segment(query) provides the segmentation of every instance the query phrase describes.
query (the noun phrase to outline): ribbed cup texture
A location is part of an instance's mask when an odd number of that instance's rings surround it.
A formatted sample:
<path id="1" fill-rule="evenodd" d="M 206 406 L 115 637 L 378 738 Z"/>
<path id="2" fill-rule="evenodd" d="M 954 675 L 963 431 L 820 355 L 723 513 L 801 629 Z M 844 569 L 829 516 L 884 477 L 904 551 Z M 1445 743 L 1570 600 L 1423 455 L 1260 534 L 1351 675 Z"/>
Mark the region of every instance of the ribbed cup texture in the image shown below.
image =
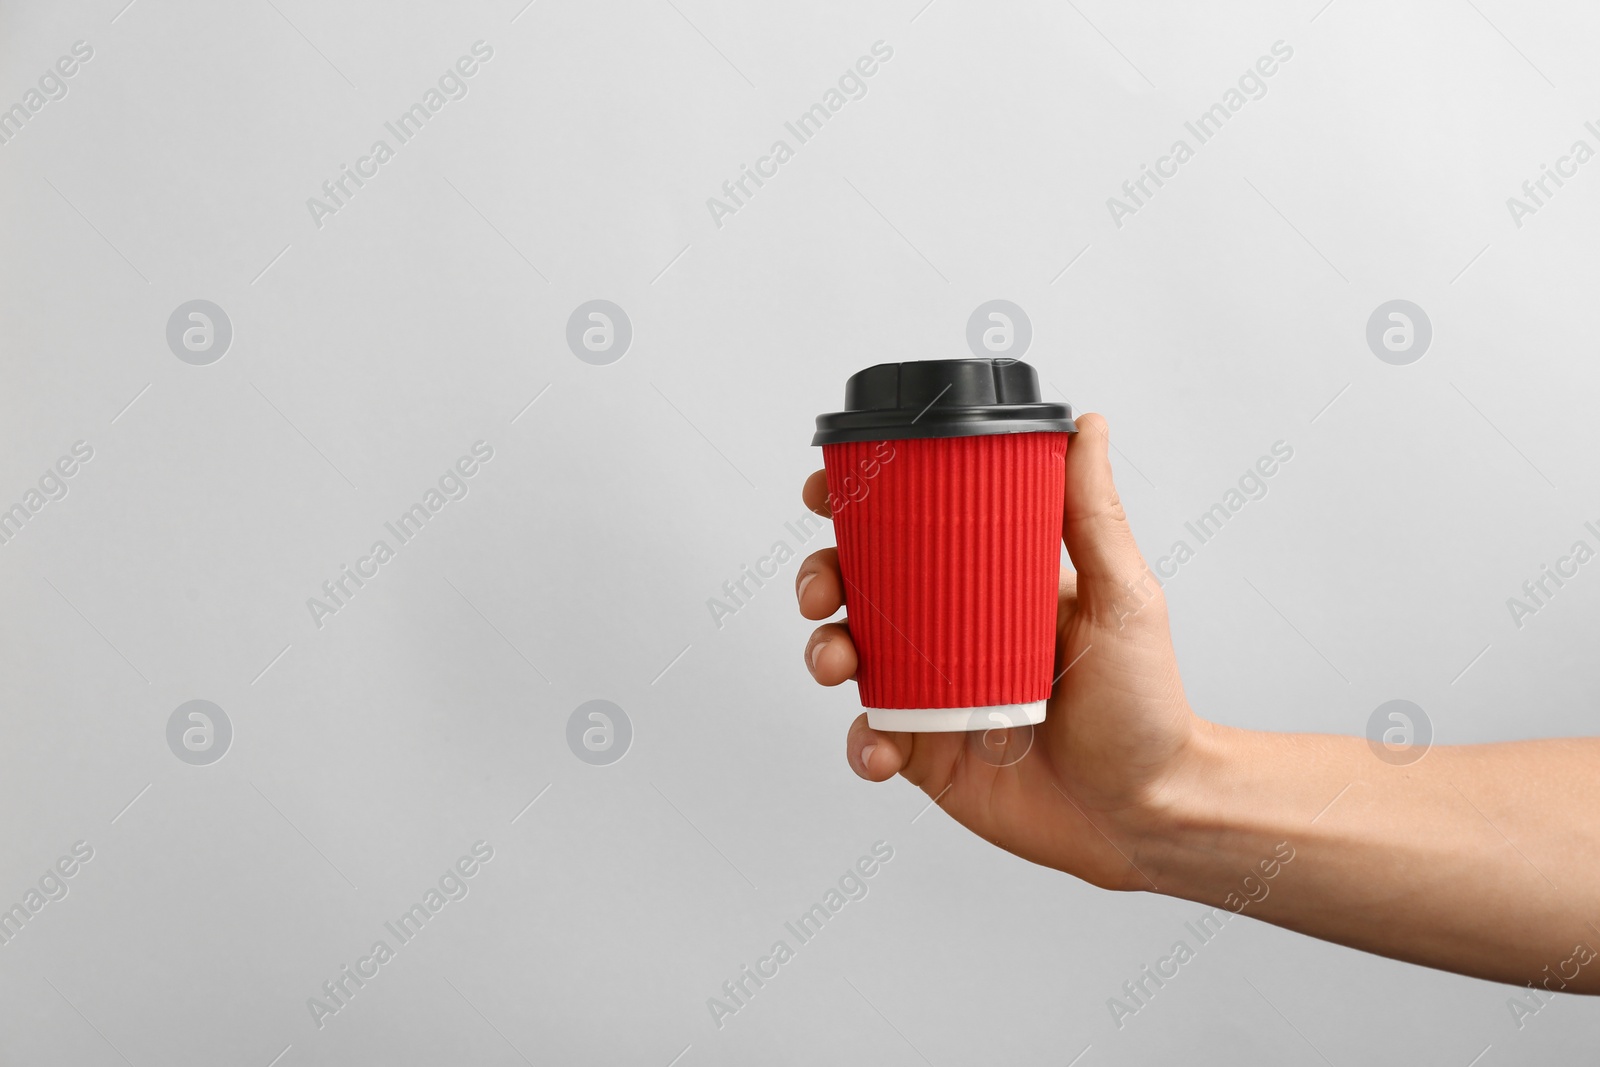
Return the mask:
<path id="1" fill-rule="evenodd" d="M 836 498 L 834 521 L 852 636 L 859 655 L 858 683 L 862 705 L 877 708 L 954 708 L 1027 703 L 1047 698 L 1052 685 L 1067 433 L 1025 433 L 824 445 L 830 490 Z"/>

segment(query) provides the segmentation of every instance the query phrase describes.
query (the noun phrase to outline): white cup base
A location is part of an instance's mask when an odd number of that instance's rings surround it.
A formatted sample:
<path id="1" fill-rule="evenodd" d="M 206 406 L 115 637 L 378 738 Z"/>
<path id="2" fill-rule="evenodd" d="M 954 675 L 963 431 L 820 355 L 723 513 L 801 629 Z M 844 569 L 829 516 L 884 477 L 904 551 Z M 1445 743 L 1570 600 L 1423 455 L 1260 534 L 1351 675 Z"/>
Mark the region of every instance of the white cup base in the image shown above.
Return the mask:
<path id="1" fill-rule="evenodd" d="M 958 732 L 1030 725 L 1044 722 L 1046 715 L 1046 700 L 1029 703 L 978 707 L 922 709 L 899 709 L 867 708 L 868 725 L 875 730 L 890 732 Z"/>

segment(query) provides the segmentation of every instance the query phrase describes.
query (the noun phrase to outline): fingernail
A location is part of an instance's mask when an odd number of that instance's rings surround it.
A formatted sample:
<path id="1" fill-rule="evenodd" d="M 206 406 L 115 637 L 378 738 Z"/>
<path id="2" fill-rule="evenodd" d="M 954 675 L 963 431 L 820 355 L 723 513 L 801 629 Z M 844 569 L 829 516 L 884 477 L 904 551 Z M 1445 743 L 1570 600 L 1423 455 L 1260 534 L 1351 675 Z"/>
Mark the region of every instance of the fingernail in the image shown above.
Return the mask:
<path id="1" fill-rule="evenodd" d="M 813 649 L 811 655 L 811 664 L 813 671 L 817 671 L 821 655 L 828 643 L 826 640 L 818 643 Z"/>
<path id="2" fill-rule="evenodd" d="M 812 572 L 803 576 L 799 583 L 797 591 L 797 599 L 803 602 L 803 598 L 807 587 L 817 576 L 816 572 Z"/>
<path id="3" fill-rule="evenodd" d="M 860 761 L 862 772 L 868 772 L 870 768 L 870 763 L 871 757 L 877 746 L 876 744 L 871 744 L 862 749 L 860 756 Z"/>

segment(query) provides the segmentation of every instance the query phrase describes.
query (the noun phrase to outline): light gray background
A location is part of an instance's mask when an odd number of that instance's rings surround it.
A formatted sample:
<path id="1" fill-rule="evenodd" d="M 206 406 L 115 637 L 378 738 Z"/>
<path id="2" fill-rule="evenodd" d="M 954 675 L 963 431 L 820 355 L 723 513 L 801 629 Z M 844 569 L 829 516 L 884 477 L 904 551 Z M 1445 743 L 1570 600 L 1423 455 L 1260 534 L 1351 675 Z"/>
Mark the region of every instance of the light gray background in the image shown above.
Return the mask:
<path id="1" fill-rule="evenodd" d="M 1358 733 L 1384 700 L 1417 701 L 1441 743 L 1592 732 L 1600 578 L 1586 570 L 1519 630 L 1504 602 L 1600 518 L 1592 322 L 1600 162 L 1590 164 L 1519 230 L 1504 202 L 1600 117 L 1599 13 L 1584 4 L 1484 0 L 982 5 L 956 0 L 758 5 L 709 0 L 315 4 L 307 0 L 0 3 L 0 104 L 10 106 L 78 39 L 95 55 L 0 153 L 0 504 L 11 506 L 80 438 L 95 457 L 0 553 L 0 898 L 9 905 L 80 838 L 96 855 L 0 954 L 0 1058 L 16 1064 L 745 1063 L 1558 1063 L 1593 1053 L 1600 1004 L 1562 997 L 1517 1029 L 1502 986 L 1434 973 L 1236 920 L 1119 1032 L 1105 1003 L 1204 909 L 1163 898 L 1106 894 L 996 851 L 951 822 L 906 783 L 863 784 L 842 757 L 856 692 L 810 684 L 790 588 L 796 561 L 718 630 L 705 601 L 790 534 L 815 413 L 837 407 L 846 375 L 875 361 L 964 356 L 967 315 L 986 299 L 1015 300 L 1032 318 L 1031 362 L 1078 407 L 1108 413 L 1123 497 L 1146 552 L 1159 556 L 1278 439 L 1295 458 L 1169 585 L 1176 643 L 1193 705 L 1209 718 L 1252 727 Z M 720 1031 L 705 1004 L 879 839 L 896 851 L 871 885 Z M 305 1005 L 479 838 L 496 858 L 322 1030 Z M 320 631 L 304 604 L 480 438 L 496 457 Z M 315 227 L 305 204 L 480 38 L 495 56 L 336 216 Z M 895 54 L 831 123 L 720 229 L 705 205 L 879 39 Z M 1280 39 L 1294 58 L 1121 229 L 1105 204 Z M 591 298 L 626 308 L 635 338 L 620 363 L 592 367 L 566 349 L 567 316 Z M 591 698 L 617 702 L 636 732 L 624 760 L 594 768 L 567 749 L 567 716 Z M 226 309 L 235 339 L 219 363 L 191 367 L 167 350 L 168 314 L 197 297 Z M 1435 340 L 1417 364 L 1385 365 L 1365 345 L 1368 314 L 1392 298 L 1425 308 Z M 221 762 L 191 767 L 166 747 L 168 715 L 197 697 L 225 708 L 235 737 Z"/>

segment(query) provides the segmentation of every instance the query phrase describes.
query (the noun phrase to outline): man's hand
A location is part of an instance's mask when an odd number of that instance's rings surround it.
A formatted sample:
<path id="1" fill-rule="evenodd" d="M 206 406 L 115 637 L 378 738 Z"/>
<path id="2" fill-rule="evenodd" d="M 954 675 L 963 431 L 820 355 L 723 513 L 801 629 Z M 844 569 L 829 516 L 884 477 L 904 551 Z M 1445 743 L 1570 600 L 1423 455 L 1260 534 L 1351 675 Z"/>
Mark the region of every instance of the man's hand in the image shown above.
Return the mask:
<path id="1" fill-rule="evenodd" d="M 1112 483 L 1105 422 L 1089 414 L 1067 448 L 1063 537 L 1077 573 L 1062 572 L 1055 683 L 1045 723 L 985 733 L 879 733 L 860 715 L 849 730 L 848 755 L 855 772 L 874 782 L 902 773 L 969 829 L 1011 852 L 1110 889 L 1148 889 L 1225 908 L 1345 945 L 1452 971 L 1555 991 L 1600 993 L 1600 788 L 1600 739 L 1580 738 L 1431 748 L 1418 760 L 1396 766 L 1375 756 L 1362 737 L 1246 731 L 1208 723 L 1191 713 L 1178 677 L 1163 596 L 1137 550 Z M 837 552 L 829 548 L 806 559 L 796 579 L 802 615 L 822 621 L 844 606 Z M 806 647 L 806 662 L 821 685 L 838 685 L 855 674 L 857 657 L 846 622 L 820 626 Z M 807 505 L 827 515 L 826 478 L 818 471 L 804 486 Z"/>
<path id="2" fill-rule="evenodd" d="M 1104 888 L 1152 889 L 1134 855 L 1140 827 L 1161 808 L 1163 787 L 1186 754 L 1201 723 L 1188 708 L 1177 671 L 1163 595 L 1140 555 L 1113 484 L 1105 420 L 1086 415 L 1067 449 L 1063 539 L 1077 572 L 1062 570 L 1057 625 L 1056 679 L 1045 722 L 1035 727 L 972 733 L 885 733 L 871 730 L 863 713 L 848 734 L 847 755 L 858 775 L 877 782 L 902 773 L 969 829 L 1026 859 L 1066 871 Z M 824 549 L 807 558 L 796 575 L 800 612 L 810 620 L 827 619 L 845 604 L 837 549 Z M 833 687 L 854 676 L 858 662 L 847 621 L 819 626 L 806 646 L 805 661 L 819 683 Z M 803 496 L 811 510 L 829 516 L 826 473 L 818 470 L 806 481 Z"/>

